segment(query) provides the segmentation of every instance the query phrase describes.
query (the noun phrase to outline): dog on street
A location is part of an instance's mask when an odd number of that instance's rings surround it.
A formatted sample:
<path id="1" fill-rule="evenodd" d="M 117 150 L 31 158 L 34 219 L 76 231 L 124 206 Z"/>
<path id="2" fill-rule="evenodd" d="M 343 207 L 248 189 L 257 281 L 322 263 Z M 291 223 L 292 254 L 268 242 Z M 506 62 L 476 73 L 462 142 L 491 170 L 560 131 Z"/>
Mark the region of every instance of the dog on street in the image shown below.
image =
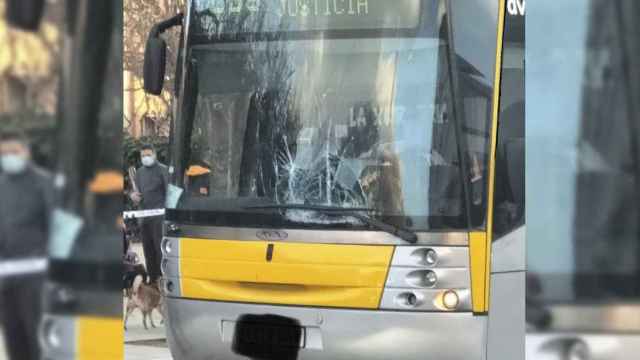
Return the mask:
<path id="1" fill-rule="evenodd" d="M 140 309 L 143 315 L 143 324 L 145 329 L 148 330 L 147 321 L 147 316 L 150 320 L 151 326 L 155 328 L 156 326 L 154 323 L 152 313 L 155 308 L 162 316 L 161 324 L 164 322 L 163 305 L 162 292 L 161 292 L 159 283 L 154 283 L 148 284 L 146 283 L 143 275 L 138 274 L 135 277 L 129 296 L 127 297 L 125 318 L 124 319 L 124 328 L 126 331 L 128 318 L 135 309 Z"/>

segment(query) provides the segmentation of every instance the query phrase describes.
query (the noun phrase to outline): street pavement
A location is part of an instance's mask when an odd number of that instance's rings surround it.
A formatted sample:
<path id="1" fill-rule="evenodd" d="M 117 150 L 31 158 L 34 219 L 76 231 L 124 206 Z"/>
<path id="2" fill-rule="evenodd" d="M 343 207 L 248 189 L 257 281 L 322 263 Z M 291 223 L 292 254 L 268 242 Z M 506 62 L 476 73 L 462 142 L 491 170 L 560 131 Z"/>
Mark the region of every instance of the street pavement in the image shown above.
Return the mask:
<path id="1" fill-rule="evenodd" d="M 167 345 L 164 324 L 160 324 L 161 316 L 155 309 L 152 315 L 157 328 L 152 328 L 148 319 L 147 322 L 149 329 L 145 331 L 142 321 L 142 314 L 138 308 L 130 316 L 127 323 L 127 331 L 125 331 L 125 343 L 124 348 L 125 356 L 125 360 L 173 360 Z M 137 253 L 142 263 L 144 263 L 144 256 L 141 244 L 132 244 L 132 250 Z M 124 311 L 126 308 L 126 299 L 122 306 Z"/>
<path id="2" fill-rule="evenodd" d="M 125 334 L 125 343 L 124 348 L 126 360 L 169 360 L 173 359 L 167 346 L 164 325 L 159 324 L 160 320 L 160 315 L 154 312 L 154 318 L 157 328 L 152 328 L 149 324 L 149 330 L 145 330 L 142 324 L 142 313 L 137 309 L 130 317 L 128 323 L 128 328 Z"/>

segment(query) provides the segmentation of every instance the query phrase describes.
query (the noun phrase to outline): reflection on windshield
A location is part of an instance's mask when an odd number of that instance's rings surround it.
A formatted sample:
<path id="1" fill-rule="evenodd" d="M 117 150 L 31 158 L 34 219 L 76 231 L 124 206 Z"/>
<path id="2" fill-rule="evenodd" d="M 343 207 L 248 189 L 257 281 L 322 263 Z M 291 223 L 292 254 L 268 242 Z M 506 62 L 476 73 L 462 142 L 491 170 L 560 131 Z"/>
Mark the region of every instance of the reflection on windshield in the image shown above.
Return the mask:
<path id="1" fill-rule="evenodd" d="M 260 73 L 253 90 L 228 94 L 207 93 L 206 85 L 201 84 L 196 115 L 194 142 L 209 153 L 198 155 L 211 164 L 216 163 L 214 174 L 227 174 L 213 177 L 209 195 L 227 197 L 238 194 L 242 196 L 267 197 L 278 203 L 305 203 L 357 207 L 371 207 L 393 215 L 411 214 L 424 216 L 429 213 L 427 193 L 414 185 L 427 183 L 431 162 L 435 166 L 453 166 L 456 148 L 455 139 L 431 151 L 432 125 L 435 116 L 447 113 L 434 105 L 437 72 L 433 71 L 412 78 L 417 66 L 437 69 L 437 44 L 428 41 L 421 47 L 415 43 L 407 51 L 369 52 L 354 53 L 344 51 L 360 47 L 356 41 L 343 41 L 328 49 L 319 49 L 312 43 L 281 44 L 290 48 L 259 52 L 233 54 L 236 62 L 249 60 Z M 216 77 L 216 69 L 229 68 L 215 63 L 221 53 L 212 51 L 197 51 L 196 55 L 201 75 L 206 78 Z M 281 55 L 281 63 L 268 66 L 258 65 Z M 207 132 L 206 125 L 212 125 L 210 119 L 219 119 L 215 130 Z M 459 188 L 459 180 L 454 178 L 451 186 Z M 449 213 L 460 215 L 459 205 Z M 294 69 L 315 69 L 298 72 Z"/>

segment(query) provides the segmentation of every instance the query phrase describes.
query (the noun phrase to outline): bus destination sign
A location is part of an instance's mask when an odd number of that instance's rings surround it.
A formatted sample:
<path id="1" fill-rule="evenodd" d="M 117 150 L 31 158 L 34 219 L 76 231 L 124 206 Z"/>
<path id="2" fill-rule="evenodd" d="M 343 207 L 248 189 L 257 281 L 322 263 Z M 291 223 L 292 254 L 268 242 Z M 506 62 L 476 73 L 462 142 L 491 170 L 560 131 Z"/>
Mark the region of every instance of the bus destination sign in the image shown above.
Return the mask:
<path id="1" fill-rule="evenodd" d="M 227 34 L 230 29 L 238 30 L 238 20 L 242 19 L 245 30 L 253 24 L 260 24 L 261 29 L 253 29 L 254 32 L 293 31 L 326 30 L 358 30 L 393 29 L 414 29 L 419 25 L 421 12 L 421 0 L 260 0 L 196 0 L 196 15 L 214 14 L 217 22 L 223 26 L 217 30 Z"/>

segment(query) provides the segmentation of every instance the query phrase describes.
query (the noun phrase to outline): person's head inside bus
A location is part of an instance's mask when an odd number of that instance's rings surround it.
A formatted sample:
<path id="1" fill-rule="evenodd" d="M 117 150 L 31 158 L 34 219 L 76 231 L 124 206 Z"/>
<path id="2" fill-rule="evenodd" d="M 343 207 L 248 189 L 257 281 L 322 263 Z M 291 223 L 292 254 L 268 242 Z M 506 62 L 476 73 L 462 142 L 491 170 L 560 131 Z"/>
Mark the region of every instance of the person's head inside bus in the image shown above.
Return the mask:
<path id="1" fill-rule="evenodd" d="M 3 173 L 10 175 L 22 174 L 30 165 L 31 161 L 31 153 L 28 141 L 24 135 L 17 131 L 10 131 L 0 134 L 0 166 Z"/>
<path id="2" fill-rule="evenodd" d="M 155 165 L 157 161 L 157 154 L 154 146 L 150 144 L 143 144 L 140 151 L 141 161 L 142 165 L 146 167 L 151 167 Z"/>

